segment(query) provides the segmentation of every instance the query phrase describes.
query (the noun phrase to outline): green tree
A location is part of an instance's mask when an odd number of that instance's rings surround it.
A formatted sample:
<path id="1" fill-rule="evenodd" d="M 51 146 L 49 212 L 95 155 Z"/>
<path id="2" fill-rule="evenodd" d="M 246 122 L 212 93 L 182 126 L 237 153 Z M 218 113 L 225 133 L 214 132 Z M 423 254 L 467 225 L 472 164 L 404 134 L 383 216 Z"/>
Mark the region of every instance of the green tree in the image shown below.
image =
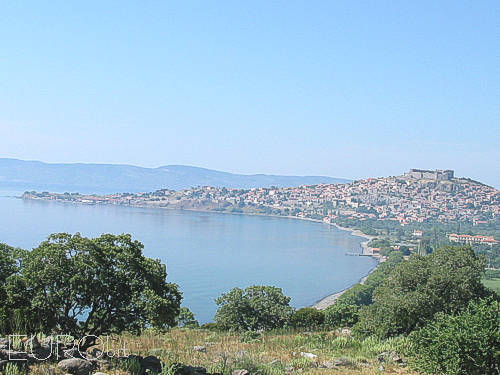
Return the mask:
<path id="1" fill-rule="evenodd" d="M 262 329 L 267 330 L 283 327 L 289 320 L 294 308 L 289 307 L 290 297 L 285 296 L 280 288 L 269 286 L 251 286 L 245 289 L 235 288 L 217 298 L 216 302 L 219 307 L 216 313 L 215 318 L 216 323 L 228 330 L 240 331 L 249 330 L 258 330 Z"/>
<path id="2" fill-rule="evenodd" d="M 490 294 L 481 283 L 481 276 L 484 269 L 484 260 L 476 256 L 470 247 L 451 247 L 447 246 L 437 250 L 429 256 L 412 255 L 409 260 L 396 266 L 375 290 L 373 294 L 373 304 L 360 310 L 360 320 L 356 327 L 358 333 L 369 335 L 373 334 L 381 337 L 385 337 L 408 333 L 422 326 L 438 312 L 455 313 L 464 308 L 472 300 L 480 298 Z"/>
<path id="3" fill-rule="evenodd" d="M 306 307 L 298 310 L 293 313 L 290 319 L 290 326 L 297 328 L 305 328 L 311 330 L 317 329 L 319 327 L 324 323 L 325 316 L 323 312 L 314 308 Z"/>
<path id="4" fill-rule="evenodd" d="M 181 307 L 179 313 L 179 314 L 176 320 L 177 324 L 178 327 L 192 328 L 199 327 L 199 324 L 194 315 L 187 307 Z"/>
<path id="5" fill-rule="evenodd" d="M 356 305 L 338 302 L 330 306 L 325 310 L 325 326 L 331 329 L 342 327 L 351 327 L 358 322 L 359 312 L 360 307 Z"/>
<path id="6" fill-rule="evenodd" d="M 9 280 L 9 295 L 19 297 L 13 303 L 19 305 L 24 297 L 25 307 L 29 309 L 30 319 L 34 319 L 44 332 L 58 332 L 79 337 L 87 335 L 101 335 L 125 331 L 138 332 L 147 327 L 164 328 L 176 325 L 175 319 L 179 312 L 181 294 L 178 290 L 177 285 L 166 282 L 166 267 L 160 261 L 144 257 L 142 253 L 143 245 L 127 234 L 117 235 L 105 234 L 93 239 L 83 237 L 78 233 L 74 235 L 61 233 L 52 235 L 24 257 L 19 275 Z M 91 345 L 93 340 L 88 340 L 83 346 Z"/>
<path id="7" fill-rule="evenodd" d="M 467 375 L 491 375 L 499 373 L 500 355 L 500 305 L 497 301 L 487 300 L 473 301 L 466 310 L 457 315 L 438 313 L 435 320 L 418 330 L 411 333 L 409 337 L 411 344 L 412 365 L 415 369 L 422 372 L 432 374 Z"/>

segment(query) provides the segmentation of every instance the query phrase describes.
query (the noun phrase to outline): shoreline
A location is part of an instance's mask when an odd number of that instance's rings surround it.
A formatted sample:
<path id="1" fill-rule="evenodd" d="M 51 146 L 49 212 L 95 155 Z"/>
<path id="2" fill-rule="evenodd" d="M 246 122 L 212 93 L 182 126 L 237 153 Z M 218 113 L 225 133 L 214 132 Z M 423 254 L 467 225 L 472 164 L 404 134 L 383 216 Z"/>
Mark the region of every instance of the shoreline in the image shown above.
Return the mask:
<path id="1" fill-rule="evenodd" d="M 361 237 L 366 238 L 366 241 L 362 241 L 360 244 L 361 248 L 361 255 L 367 256 L 371 256 L 373 258 L 378 259 L 376 266 L 366 275 L 360 279 L 359 284 L 363 284 L 372 272 L 376 270 L 380 262 L 380 258 L 375 256 L 374 255 L 370 247 L 368 247 L 368 243 L 377 236 L 368 235 L 364 233 L 357 229 L 342 227 L 335 223 L 329 223 L 332 225 L 341 230 L 350 231 L 352 235 Z M 317 301 L 309 307 L 315 308 L 319 310 L 324 310 L 335 303 L 338 298 L 357 284 L 356 283 L 338 292 L 333 293 Z"/>
<path id="2" fill-rule="evenodd" d="M 369 271 L 369 273 L 361 278 L 358 283 L 356 283 L 340 291 L 335 292 L 320 299 L 308 307 L 312 307 L 319 310 L 323 310 L 332 305 L 333 305 L 338 298 L 347 291 L 359 283 L 363 284 L 364 282 L 373 271 L 376 270 L 380 262 L 379 257 L 374 256 L 368 243 L 377 236 L 368 235 L 357 229 L 342 227 L 335 223 L 329 223 L 322 220 L 303 217 L 267 214 L 244 212 L 229 212 L 189 208 L 152 207 L 147 205 L 135 205 L 113 204 L 115 206 L 142 208 L 165 209 L 175 211 L 189 211 L 205 213 L 231 214 L 236 215 L 244 215 L 291 219 L 307 221 L 324 224 L 335 227 L 340 230 L 350 232 L 351 235 L 361 237 L 367 240 L 360 242 L 361 251 L 359 255 L 368 256 L 379 260 L 376 266 Z M 34 199 L 44 201 L 69 204 L 86 205 L 85 203 L 68 201 L 69 202 L 43 199 Z M 94 206 L 108 206 L 101 204 L 91 204 Z M 22 199 L 33 199 L 31 198 L 16 197 Z"/>

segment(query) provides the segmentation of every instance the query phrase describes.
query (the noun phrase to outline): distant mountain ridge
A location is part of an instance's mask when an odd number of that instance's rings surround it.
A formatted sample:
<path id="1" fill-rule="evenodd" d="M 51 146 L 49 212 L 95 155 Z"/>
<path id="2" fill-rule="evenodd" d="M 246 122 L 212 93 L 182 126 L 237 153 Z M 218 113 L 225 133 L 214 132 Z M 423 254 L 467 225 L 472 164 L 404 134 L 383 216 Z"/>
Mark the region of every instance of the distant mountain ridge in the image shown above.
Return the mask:
<path id="1" fill-rule="evenodd" d="M 235 188 L 247 188 L 276 186 L 280 187 L 318 184 L 323 183 L 346 183 L 352 180 L 323 176 L 289 176 L 258 174 L 248 175 L 225 172 L 190 166 L 176 165 L 168 165 L 155 168 L 148 168 L 129 165 L 112 164 L 48 163 L 7 158 L 0 158 L 0 188 L 18 190 L 44 190 L 58 192 L 68 191 L 73 192 L 98 193 L 153 191 L 159 189 L 166 188 L 176 190 L 184 189 L 196 186 L 211 186 Z"/>

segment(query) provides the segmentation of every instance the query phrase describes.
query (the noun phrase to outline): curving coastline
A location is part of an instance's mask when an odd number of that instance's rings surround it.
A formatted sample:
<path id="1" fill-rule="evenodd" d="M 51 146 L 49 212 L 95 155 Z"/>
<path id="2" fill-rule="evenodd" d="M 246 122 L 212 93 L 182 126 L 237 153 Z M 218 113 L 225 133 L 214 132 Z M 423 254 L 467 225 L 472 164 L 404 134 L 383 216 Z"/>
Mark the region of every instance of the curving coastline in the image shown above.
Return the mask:
<path id="1" fill-rule="evenodd" d="M 335 226 L 337 229 L 350 232 L 354 236 L 362 237 L 367 240 L 360 242 L 361 252 L 360 250 L 360 255 L 367 256 L 371 256 L 378 259 L 378 257 L 373 254 L 372 249 L 368 245 L 371 239 L 375 238 L 375 236 L 368 235 L 356 229 L 340 226 L 335 223 L 329 223 L 322 220 L 310 218 L 285 215 L 278 215 L 257 213 L 245 212 L 232 212 L 216 211 L 208 209 L 196 208 L 183 208 L 179 211 L 187 211 L 204 212 L 224 214 L 259 216 L 291 219 L 315 222 Z M 340 291 L 337 291 L 322 298 L 310 306 L 318 309 L 323 310 L 335 303 L 336 300 L 344 293 L 355 285 L 354 284 Z M 172 210 L 179 210 L 178 208 L 164 207 L 152 207 L 148 205 L 134 204 L 125 205 L 117 204 L 119 206 L 145 208 L 152 208 Z M 57 201 L 45 199 L 39 199 L 41 200 L 50 201 L 55 203 L 86 204 L 78 201 Z M 360 279 L 359 283 L 363 283 L 372 271 L 373 272 L 378 266 L 377 264 L 369 273 Z M 23 196 L 16 198 L 30 199 Z"/>
<path id="2" fill-rule="evenodd" d="M 352 235 L 362 237 L 368 239 L 360 243 L 361 249 L 361 254 L 374 257 L 372 249 L 367 245 L 375 236 L 368 235 L 356 229 L 342 227 L 334 223 L 330 223 L 341 230 L 350 231 Z M 312 305 L 310 306 L 319 310 L 324 310 L 335 303 L 336 300 L 343 294 L 357 284 L 355 284 L 338 292 L 329 295 L 321 299 Z M 378 264 L 366 275 L 360 279 L 359 283 L 363 284 L 368 277 L 378 266 Z"/>

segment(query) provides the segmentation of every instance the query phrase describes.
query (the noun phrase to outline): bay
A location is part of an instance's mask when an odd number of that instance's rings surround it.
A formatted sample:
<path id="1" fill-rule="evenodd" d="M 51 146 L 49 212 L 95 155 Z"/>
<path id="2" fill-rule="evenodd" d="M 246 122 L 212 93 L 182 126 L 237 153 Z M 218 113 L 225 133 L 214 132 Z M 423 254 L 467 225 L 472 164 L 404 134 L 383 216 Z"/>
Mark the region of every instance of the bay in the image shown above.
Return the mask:
<path id="1" fill-rule="evenodd" d="M 115 206 L 91 206 L 42 201 L 25 200 L 6 195 L 20 192 L 3 192 L 0 198 L 0 242 L 27 249 L 35 247 L 50 234 L 58 232 L 80 233 L 86 236 L 97 236 L 103 233 L 129 233 L 144 244 L 144 252 L 146 256 L 160 259 L 167 264 L 168 281 L 177 283 L 183 293 L 183 305 L 189 307 L 201 323 L 212 321 L 217 307 L 213 299 L 236 286 L 243 288 L 252 285 L 271 285 L 281 287 L 285 294 L 292 298 L 291 304 L 295 307 L 308 306 L 327 295 L 345 289 L 358 281 L 377 265 L 373 258 L 346 256 L 346 252 L 358 252 L 364 239 L 326 224 L 288 218 L 242 215 Z"/>

